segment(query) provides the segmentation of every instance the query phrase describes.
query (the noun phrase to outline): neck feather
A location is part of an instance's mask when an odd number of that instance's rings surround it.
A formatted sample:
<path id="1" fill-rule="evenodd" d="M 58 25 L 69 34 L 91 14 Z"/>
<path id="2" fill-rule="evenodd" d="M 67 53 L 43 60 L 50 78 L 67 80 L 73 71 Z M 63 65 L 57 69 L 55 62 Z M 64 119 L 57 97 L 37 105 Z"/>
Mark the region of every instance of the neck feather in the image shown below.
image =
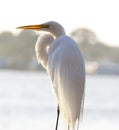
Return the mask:
<path id="1" fill-rule="evenodd" d="M 44 34 L 40 36 L 37 41 L 35 47 L 35 49 L 37 60 L 40 64 L 41 63 L 42 66 L 46 69 L 47 69 L 48 56 L 49 48 L 51 43 L 54 39 L 52 35 L 48 34 Z"/>

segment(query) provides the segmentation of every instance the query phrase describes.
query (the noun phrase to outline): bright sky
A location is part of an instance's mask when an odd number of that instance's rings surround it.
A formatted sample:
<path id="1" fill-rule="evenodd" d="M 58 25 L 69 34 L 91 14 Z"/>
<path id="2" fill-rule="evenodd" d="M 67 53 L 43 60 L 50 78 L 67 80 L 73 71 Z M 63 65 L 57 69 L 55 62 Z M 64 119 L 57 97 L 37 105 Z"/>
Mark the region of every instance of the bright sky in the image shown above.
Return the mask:
<path id="1" fill-rule="evenodd" d="M 44 22 L 53 20 L 58 22 L 62 24 L 64 27 L 67 33 L 71 33 L 69 32 L 77 27 L 86 27 L 97 33 L 98 38 L 102 41 L 107 43 L 108 45 L 115 46 L 119 46 L 119 0 L 1 0 L 0 3 L 0 30 L 3 31 L 3 29 L 8 30 L 15 31 L 15 27 L 18 26 L 32 24 L 39 24 Z"/>

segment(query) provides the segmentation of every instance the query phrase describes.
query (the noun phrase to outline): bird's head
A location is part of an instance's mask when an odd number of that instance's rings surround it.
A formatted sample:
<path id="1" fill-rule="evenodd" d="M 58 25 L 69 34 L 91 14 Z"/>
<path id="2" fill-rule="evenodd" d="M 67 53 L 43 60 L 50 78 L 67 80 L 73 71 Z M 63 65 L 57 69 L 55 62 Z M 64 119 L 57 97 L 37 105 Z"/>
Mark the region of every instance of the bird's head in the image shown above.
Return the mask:
<path id="1" fill-rule="evenodd" d="M 52 21 L 48 22 L 41 24 L 35 25 L 21 26 L 16 28 L 19 29 L 27 29 L 31 30 L 44 31 L 52 33 L 53 35 L 57 37 L 61 35 L 64 35 L 65 33 L 64 29 L 59 23 Z"/>

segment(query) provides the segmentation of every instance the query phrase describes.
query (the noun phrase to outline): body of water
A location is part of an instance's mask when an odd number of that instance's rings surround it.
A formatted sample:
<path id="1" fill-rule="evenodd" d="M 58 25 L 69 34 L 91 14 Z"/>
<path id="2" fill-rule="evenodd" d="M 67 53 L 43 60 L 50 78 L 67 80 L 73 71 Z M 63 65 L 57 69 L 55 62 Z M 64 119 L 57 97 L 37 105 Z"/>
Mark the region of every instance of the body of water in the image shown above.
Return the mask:
<path id="1" fill-rule="evenodd" d="M 51 86 L 50 83 L 49 78 L 46 73 L 35 72 L 13 71 L 6 71 L 1 70 L 0 73 L 0 130 L 53 130 L 55 129 L 56 111 L 56 106 L 57 106 L 55 98 L 52 92 Z M 81 129 L 79 130 L 119 130 L 119 77 L 117 76 L 100 76 L 94 75 L 96 76 L 87 76 L 86 83 L 85 105 L 84 110 L 83 122 L 81 125 Z M 59 130 L 63 130 L 62 124 L 62 120 L 60 118 L 60 124 Z"/>

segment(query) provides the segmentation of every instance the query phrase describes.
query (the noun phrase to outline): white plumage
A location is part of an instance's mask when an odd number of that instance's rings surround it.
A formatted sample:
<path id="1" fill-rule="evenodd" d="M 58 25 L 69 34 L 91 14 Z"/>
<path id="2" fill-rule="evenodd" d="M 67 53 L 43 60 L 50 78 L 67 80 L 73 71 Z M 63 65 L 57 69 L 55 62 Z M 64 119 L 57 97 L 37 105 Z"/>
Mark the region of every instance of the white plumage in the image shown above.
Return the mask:
<path id="1" fill-rule="evenodd" d="M 35 49 L 38 62 L 40 62 L 47 71 L 49 74 L 52 82 L 53 90 L 57 99 L 57 103 L 59 104 L 60 111 L 64 117 L 68 125 L 68 130 L 71 129 L 75 130 L 76 121 L 79 121 L 83 106 L 85 79 L 85 67 L 83 58 L 81 53 L 77 45 L 70 37 L 66 36 L 63 27 L 59 24 L 55 22 L 48 22 L 41 25 L 27 26 L 20 27 L 18 28 L 29 29 L 38 29 L 42 31 L 49 32 L 49 33 L 44 34 L 39 37 L 36 43 Z"/>
<path id="2" fill-rule="evenodd" d="M 60 106 L 60 110 L 64 116 L 69 125 L 74 124 L 79 117 L 80 115 L 81 105 L 82 99 L 84 92 L 84 83 L 85 75 L 83 59 L 81 54 L 77 46 L 73 40 L 66 36 L 60 36 L 60 37 L 53 41 L 50 47 L 48 59 L 48 69 L 47 69 L 51 77 L 52 82 L 53 84 L 53 88 L 55 92 L 59 106 Z M 64 41 L 65 39 L 65 43 Z"/>

